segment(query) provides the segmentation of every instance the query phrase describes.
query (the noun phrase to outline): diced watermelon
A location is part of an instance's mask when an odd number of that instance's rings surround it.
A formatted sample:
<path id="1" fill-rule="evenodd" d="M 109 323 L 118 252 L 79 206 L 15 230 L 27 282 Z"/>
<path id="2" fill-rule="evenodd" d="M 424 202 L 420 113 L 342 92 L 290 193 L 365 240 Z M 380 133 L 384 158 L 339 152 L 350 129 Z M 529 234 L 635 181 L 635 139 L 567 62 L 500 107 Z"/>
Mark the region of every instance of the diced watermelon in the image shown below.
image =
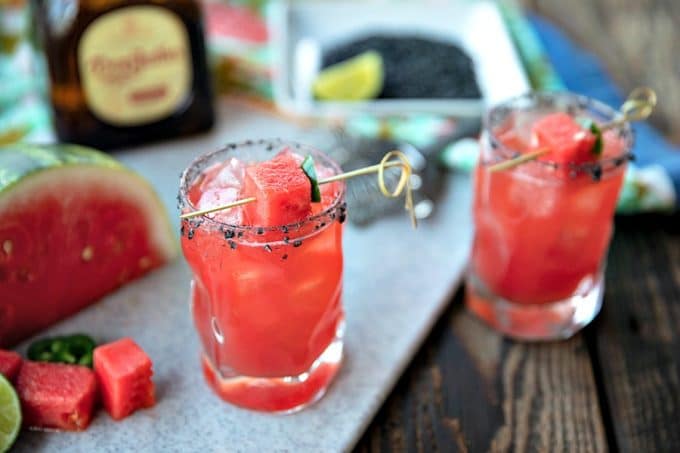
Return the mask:
<path id="1" fill-rule="evenodd" d="M 4 350 L 0 350 L 0 373 L 11 382 L 15 382 L 15 380 L 20 370 L 22 364 L 22 360 L 21 356 L 17 353 L 12 351 Z"/>
<path id="2" fill-rule="evenodd" d="M 300 167 L 301 160 L 296 155 L 289 151 L 283 151 L 271 160 L 249 166 L 246 170 L 243 192 L 245 197 L 256 197 L 258 201 L 245 205 L 244 210 L 245 218 L 251 225 L 266 226 L 286 225 L 302 221 L 311 214 L 311 183 Z"/>
<path id="3" fill-rule="evenodd" d="M 128 416 L 138 409 L 152 407 L 155 403 L 155 389 L 152 380 L 152 362 L 143 350 L 133 341 L 129 338 L 124 338 L 114 342 L 97 347 L 94 352 L 94 367 L 100 387 L 104 406 L 113 419 L 119 420 Z"/>
<path id="4" fill-rule="evenodd" d="M 598 156 L 591 152 L 596 140 L 596 136 L 588 130 L 583 129 L 581 125 L 576 122 L 573 117 L 565 113 L 561 112 L 547 115 L 535 122 L 532 128 L 532 149 L 548 148 L 552 150 L 541 159 L 558 163 L 583 163 L 595 161 Z"/>
<path id="5" fill-rule="evenodd" d="M 19 373 L 16 383 L 16 389 L 21 403 L 24 426 L 38 428 L 48 428 L 76 431 L 86 429 L 92 418 L 97 387 L 95 375 L 89 368 L 78 365 L 25 361 Z"/>

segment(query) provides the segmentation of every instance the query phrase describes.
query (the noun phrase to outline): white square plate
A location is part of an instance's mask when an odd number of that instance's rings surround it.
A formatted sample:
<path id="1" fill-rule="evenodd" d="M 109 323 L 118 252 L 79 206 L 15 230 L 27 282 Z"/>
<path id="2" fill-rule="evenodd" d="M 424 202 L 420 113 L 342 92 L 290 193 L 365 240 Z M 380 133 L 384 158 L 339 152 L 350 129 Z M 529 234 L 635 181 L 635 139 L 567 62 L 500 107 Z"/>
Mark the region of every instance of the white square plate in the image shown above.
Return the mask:
<path id="1" fill-rule="evenodd" d="M 275 70 L 273 85 L 275 99 L 279 107 L 289 112 L 307 116 L 334 116 L 362 112 L 377 114 L 399 114 L 421 112 L 441 113 L 453 116 L 470 117 L 480 116 L 484 107 L 526 92 L 530 88 L 523 68 L 497 6 L 490 0 L 471 1 L 467 0 L 382 1 L 376 0 L 307 0 L 291 1 L 285 0 L 272 10 L 269 19 L 273 35 Z M 375 33 L 424 35 L 455 43 L 463 48 L 473 60 L 482 99 L 380 99 L 362 102 L 334 102 L 314 100 L 311 94 L 311 84 L 319 70 L 323 50 L 353 38 Z"/>

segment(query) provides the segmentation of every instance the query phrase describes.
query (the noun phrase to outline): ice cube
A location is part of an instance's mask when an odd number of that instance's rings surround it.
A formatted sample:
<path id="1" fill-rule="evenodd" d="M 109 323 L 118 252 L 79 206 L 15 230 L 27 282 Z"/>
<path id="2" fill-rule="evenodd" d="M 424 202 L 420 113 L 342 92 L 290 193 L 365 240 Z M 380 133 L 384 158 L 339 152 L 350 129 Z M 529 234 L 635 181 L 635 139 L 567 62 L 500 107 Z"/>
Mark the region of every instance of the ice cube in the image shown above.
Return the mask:
<path id="1" fill-rule="evenodd" d="M 240 189 L 242 185 L 245 173 L 245 165 L 239 160 L 235 158 L 230 158 L 224 165 L 215 175 L 213 178 L 209 178 L 206 182 L 206 189 L 217 188 L 231 188 Z"/>
<path id="2" fill-rule="evenodd" d="M 238 200 L 240 192 L 238 188 L 211 188 L 202 193 L 198 203 L 198 209 L 207 209 L 220 206 Z M 209 217 L 221 222 L 231 224 L 240 224 L 242 219 L 242 211 L 240 207 L 236 207 L 208 214 Z"/>
<path id="3" fill-rule="evenodd" d="M 226 204 L 237 200 L 239 195 L 239 190 L 235 188 L 211 188 L 203 192 L 198 202 L 198 209 L 206 209 Z"/>

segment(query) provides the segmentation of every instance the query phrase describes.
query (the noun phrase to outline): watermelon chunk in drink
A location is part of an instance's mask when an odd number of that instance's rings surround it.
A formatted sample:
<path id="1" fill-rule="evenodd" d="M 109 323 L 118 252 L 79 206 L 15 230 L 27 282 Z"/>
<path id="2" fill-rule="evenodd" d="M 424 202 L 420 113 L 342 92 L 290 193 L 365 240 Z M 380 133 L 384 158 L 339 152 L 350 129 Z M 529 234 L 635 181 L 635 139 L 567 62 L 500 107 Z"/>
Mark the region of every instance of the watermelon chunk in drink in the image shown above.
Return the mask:
<path id="1" fill-rule="evenodd" d="M 130 338 L 124 338 L 114 342 L 97 347 L 94 352 L 94 367 L 100 387 L 103 404 L 108 413 L 116 420 L 123 419 L 139 409 L 151 407 L 155 404 L 155 389 L 152 380 L 152 362 L 145 352 Z"/>
<path id="2" fill-rule="evenodd" d="M 266 226 L 286 225 L 298 222 L 308 217 L 312 212 L 311 199 L 311 183 L 300 167 L 301 162 L 296 155 L 289 151 L 283 151 L 271 160 L 258 163 L 246 168 L 243 192 L 243 197 L 255 197 L 257 201 L 247 204 L 244 209 L 245 218 L 251 225 Z"/>
<path id="3" fill-rule="evenodd" d="M 540 159 L 562 164 L 572 163 L 577 164 L 596 161 L 598 156 L 592 152 L 597 137 L 590 131 L 582 127 L 573 117 L 566 113 L 559 112 L 544 116 L 534 123 L 532 129 L 532 149 L 539 149 L 546 148 L 551 150 Z"/>
<path id="4" fill-rule="evenodd" d="M 19 372 L 22 365 L 23 360 L 19 354 L 13 351 L 4 350 L 0 350 L 0 373 L 9 381 L 13 383 L 15 380 Z"/>
<path id="5" fill-rule="evenodd" d="M 84 430 L 89 424 L 92 418 L 97 388 L 95 375 L 90 369 L 79 365 L 25 361 L 19 373 L 16 383 L 16 389 L 21 403 L 24 427 L 55 429 L 74 431 Z"/>

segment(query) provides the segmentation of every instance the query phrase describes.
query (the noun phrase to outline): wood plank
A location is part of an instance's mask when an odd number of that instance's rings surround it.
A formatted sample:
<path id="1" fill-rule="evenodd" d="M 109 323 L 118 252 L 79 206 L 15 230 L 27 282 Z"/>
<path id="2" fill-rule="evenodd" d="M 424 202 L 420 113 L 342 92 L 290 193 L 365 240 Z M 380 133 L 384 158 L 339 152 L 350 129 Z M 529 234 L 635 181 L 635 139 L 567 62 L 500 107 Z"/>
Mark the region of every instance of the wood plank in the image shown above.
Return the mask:
<path id="1" fill-rule="evenodd" d="M 660 95 L 660 103 L 651 121 L 676 143 L 680 143 L 680 94 L 680 59 L 678 55 L 678 44 L 680 40 L 680 0 L 604 0 L 582 1 L 547 0 L 519 0 L 522 4 L 548 18 L 560 26 L 575 40 L 599 56 L 617 82 L 626 92 L 639 85 L 651 85 Z"/>
<path id="2" fill-rule="evenodd" d="M 607 289 L 604 308 L 592 337 L 597 347 L 600 369 L 609 415 L 619 449 L 625 452 L 680 452 L 680 214 L 673 217 L 653 216 L 619 219 L 617 232 L 611 250 L 607 275 Z"/>
<path id="3" fill-rule="evenodd" d="M 606 451 L 606 437 L 600 415 L 597 393 L 588 351 L 581 335 L 565 342 L 542 344 L 525 344 L 508 341 L 479 322 L 463 309 L 461 291 L 418 355 L 357 447 L 358 452 L 399 451 L 434 452 L 439 451 L 475 452 L 480 451 Z"/>

